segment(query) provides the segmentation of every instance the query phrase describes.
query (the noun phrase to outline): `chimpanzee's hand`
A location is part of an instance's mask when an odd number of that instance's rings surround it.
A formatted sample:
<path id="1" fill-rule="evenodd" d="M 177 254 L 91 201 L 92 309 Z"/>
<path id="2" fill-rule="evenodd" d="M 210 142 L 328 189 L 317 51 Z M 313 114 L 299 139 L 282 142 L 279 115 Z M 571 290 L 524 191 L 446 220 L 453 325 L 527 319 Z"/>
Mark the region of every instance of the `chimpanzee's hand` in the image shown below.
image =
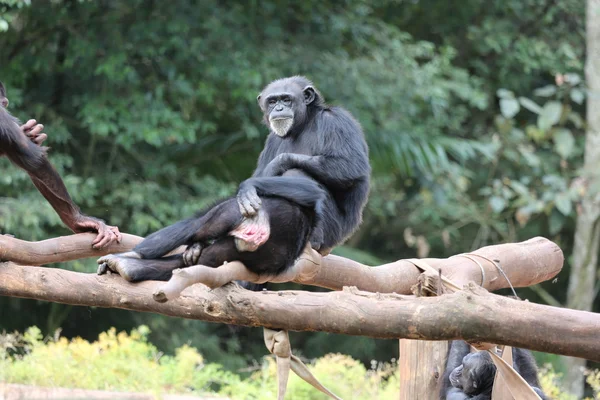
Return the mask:
<path id="1" fill-rule="evenodd" d="M 241 214 L 245 217 L 252 217 L 256 215 L 258 211 L 261 206 L 261 200 L 257 193 L 256 188 L 245 180 L 240 186 L 237 196 L 237 199 Z"/>
<path id="2" fill-rule="evenodd" d="M 41 132 L 45 127 L 41 124 L 37 124 L 37 121 L 34 119 L 29 119 L 25 124 L 20 127 L 21 131 L 35 144 L 40 145 L 47 139 L 47 134 Z"/>
<path id="3" fill-rule="evenodd" d="M 67 224 L 73 231 L 77 233 L 93 231 L 99 233 L 92 243 L 92 248 L 99 249 L 105 247 L 115 242 L 120 243 L 122 236 L 117 226 L 109 226 L 99 219 L 81 214 L 73 223 Z"/>
<path id="4" fill-rule="evenodd" d="M 457 388 L 451 388 L 451 389 L 447 391 L 446 400 L 468 400 L 469 396 L 467 395 L 461 390 Z"/>
<path id="5" fill-rule="evenodd" d="M 272 160 L 265 168 L 261 176 L 278 176 L 283 174 L 286 170 L 290 169 L 289 163 L 294 155 L 290 153 L 281 153 Z"/>

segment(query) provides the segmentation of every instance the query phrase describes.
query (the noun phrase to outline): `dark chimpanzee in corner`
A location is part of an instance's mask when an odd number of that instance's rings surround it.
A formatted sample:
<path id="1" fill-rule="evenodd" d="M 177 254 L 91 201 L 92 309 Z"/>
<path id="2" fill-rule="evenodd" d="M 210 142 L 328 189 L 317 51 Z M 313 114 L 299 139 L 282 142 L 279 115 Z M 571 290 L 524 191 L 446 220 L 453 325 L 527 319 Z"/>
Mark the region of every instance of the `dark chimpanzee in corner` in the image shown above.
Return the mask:
<path id="1" fill-rule="evenodd" d="M 221 202 L 208 211 L 155 232 L 128 253 L 103 257 L 98 260 L 100 275 L 110 269 L 130 281 L 151 280 L 168 280 L 175 269 L 198 264 L 217 267 L 228 261 L 242 261 L 251 272 L 266 275 L 278 275 L 294 264 L 308 242 L 322 254 L 326 254 L 353 233 L 361 222 L 363 209 L 368 198 L 370 174 L 368 150 L 361 127 L 345 109 L 325 105 L 323 97 L 305 77 L 292 77 L 277 80 L 268 85 L 257 98 L 270 132 L 253 176 L 240 185 L 238 196 Z M 162 257 L 182 244 L 189 246 L 183 255 Z"/>
<path id="2" fill-rule="evenodd" d="M 470 345 L 463 341 L 451 341 L 446 368 L 441 384 L 440 395 L 440 400 L 463 400 L 467 399 L 478 400 L 491 400 L 492 391 L 496 368 L 489 353 L 484 351 L 474 353 L 470 353 Z M 548 400 L 539 387 L 536 364 L 531 352 L 518 348 L 512 348 L 513 354 L 513 367 L 543 400 Z"/>
<path id="3" fill-rule="evenodd" d="M 46 138 L 46 134 L 40 134 L 42 126 L 38 125 L 34 127 L 36 121 L 29 121 L 21 130 L 18 125 L 19 121 L 6 110 L 9 103 L 4 85 L 0 81 L 0 156 L 5 155 L 15 164 L 25 170 L 29 175 L 32 181 L 39 191 L 51 205 L 65 224 L 74 232 L 81 232 L 94 231 L 99 233 L 91 245 L 96 248 L 101 248 L 107 246 L 112 242 L 121 240 L 121 235 L 117 227 L 107 226 L 102 220 L 82 214 L 70 197 L 62 180 L 47 158 L 46 153 L 46 148 L 40 146 Z"/>

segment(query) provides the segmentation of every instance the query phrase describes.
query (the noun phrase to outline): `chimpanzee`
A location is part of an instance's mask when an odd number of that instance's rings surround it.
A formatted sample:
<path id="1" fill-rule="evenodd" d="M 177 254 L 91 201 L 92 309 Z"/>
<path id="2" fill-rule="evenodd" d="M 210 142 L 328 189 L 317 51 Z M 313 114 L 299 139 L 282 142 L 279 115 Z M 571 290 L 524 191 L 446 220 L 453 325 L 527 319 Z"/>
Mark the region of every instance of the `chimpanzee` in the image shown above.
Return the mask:
<path id="1" fill-rule="evenodd" d="M 46 134 L 40 134 L 42 125 L 34 126 L 36 121 L 29 121 L 21 130 L 18 125 L 19 121 L 8 112 L 7 107 L 9 103 L 4 85 L 0 81 L 0 156 L 5 155 L 15 164 L 26 171 L 34 184 L 55 210 L 63 222 L 74 232 L 95 231 L 99 233 L 91 245 L 96 248 L 101 248 L 107 246 L 112 242 L 121 240 L 121 235 L 117 227 L 107 226 L 102 220 L 83 214 L 71 199 L 63 182 L 57 172 L 47 159 L 46 152 L 47 148 L 40 146 L 46 138 Z"/>
<path id="2" fill-rule="evenodd" d="M 470 354 L 470 345 L 463 341 L 451 341 L 445 372 L 442 379 L 440 394 L 440 400 L 462 400 L 466 399 L 481 400 L 491 400 L 496 368 L 489 353 L 483 351 Z M 536 364 L 531 352 L 518 348 L 512 348 L 513 354 L 513 367 L 543 400 L 548 400 L 539 387 Z"/>
<path id="3" fill-rule="evenodd" d="M 360 125 L 347 111 L 339 107 L 330 107 L 326 105 L 322 96 L 305 77 L 296 76 L 277 80 L 268 85 L 257 98 L 264 115 L 264 122 L 270 129 L 271 133 L 268 137 L 252 178 L 240 184 L 238 199 L 243 216 L 252 216 L 260 206 L 260 195 L 278 195 L 285 194 L 286 189 L 277 187 L 271 192 L 260 190 L 252 183 L 265 177 L 282 175 L 287 170 L 296 168 L 301 170 L 326 188 L 327 194 L 311 239 L 313 248 L 324 254 L 349 237 L 358 227 L 362 219 L 362 212 L 368 198 L 370 174 L 368 151 Z"/>
<path id="4" fill-rule="evenodd" d="M 308 241 L 323 254 L 347 238 L 360 224 L 369 189 L 370 169 L 367 146 L 360 126 L 345 109 L 325 105 L 323 97 L 305 77 L 292 77 L 277 80 L 268 85 L 257 98 L 264 115 L 264 121 L 271 130 L 253 176 L 240 185 L 237 198 L 223 201 L 209 211 L 197 217 L 182 221 L 152 234 L 130 252 L 100 258 L 98 271 L 101 275 L 109 269 L 118 272 L 126 279 L 134 281 L 154 279 L 168 280 L 174 269 L 197 264 L 216 267 L 227 261 L 242 261 L 253 273 L 279 275 L 296 260 Z M 189 246 L 184 254 L 160 258 L 183 243 Z"/>
<path id="5" fill-rule="evenodd" d="M 240 261 L 251 271 L 264 276 L 278 275 L 291 266 L 301 254 L 312 233 L 319 203 L 325 198 L 325 192 L 315 181 L 305 176 L 299 171 L 293 171 L 281 177 L 271 177 L 255 183 L 257 188 L 272 191 L 274 186 L 288 188 L 286 196 L 262 197 L 262 207 L 254 218 L 246 218 L 241 214 L 235 198 L 230 198 L 223 201 L 191 218 L 173 224 L 150 235 L 130 252 L 102 257 L 98 261 L 98 273 L 102 274 L 110 270 L 117 272 L 128 281 L 157 280 L 169 280 L 173 270 L 197 264 L 213 267 L 217 267 L 228 261 Z M 168 253 L 181 245 L 189 245 L 185 253 L 164 257 Z"/>

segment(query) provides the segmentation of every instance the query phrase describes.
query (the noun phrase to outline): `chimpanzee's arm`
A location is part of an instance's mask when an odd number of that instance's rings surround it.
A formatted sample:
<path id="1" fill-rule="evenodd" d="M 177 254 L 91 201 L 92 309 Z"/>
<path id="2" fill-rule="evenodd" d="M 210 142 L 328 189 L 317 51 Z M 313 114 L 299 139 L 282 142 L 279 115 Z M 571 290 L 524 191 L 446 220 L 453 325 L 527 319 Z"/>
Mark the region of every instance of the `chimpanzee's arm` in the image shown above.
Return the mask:
<path id="1" fill-rule="evenodd" d="M 322 183 L 329 188 L 337 188 L 344 189 L 354 184 L 356 180 L 368 177 L 370 170 L 366 157 L 364 158 L 359 156 L 355 158 L 333 155 L 324 155 L 310 156 L 299 154 L 287 153 L 283 153 L 274 158 L 264 170 L 263 176 L 278 176 L 291 169 L 301 169 L 316 180 Z"/>
<path id="2" fill-rule="evenodd" d="M 264 170 L 275 157 L 277 154 L 279 143 L 281 139 L 271 134 L 266 138 L 265 146 L 261 152 L 258 159 L 257 166 L 255 170 L 252 175 L 252 177 L 265 176 L 270 176 L 265 174 L 264 175 Z"/>
<path id="3" fill-rule="evenodd" d="M 99 232 L 92 245 L 97 248 L 101 248 L 115 241 L 119 242 L 121 239 L 121 235 L 117 227 L 107 226 L 103 220 L 85 215 L 80 210 L 75 204 L 71 198 L 61 178 L 57 172 L 47 159 L 43 157 L 39 165 L 32 169 L 27 170 L 34 184 L 55 210 L 63 222 L 67 226 L 76 233 L 92 231 Z"/>
<path id="4" fill-rule="evenodd" d="M 84 215 L 71 199 L 61 178 L 45 156 L 45 149 L 37 145 L 36 139 L 40 139 L 39 135 L 33 138 L 27 135 L 27 124 L 22 128 L 18 127 L 15 119 L 3 109 L 0 113 L 0 150 L 14 163 L 26 171 L 34 184 L 55 210 L 65 224 L 75 232 L 97 231 L 98 235 L 91 245 L 97 248 L 104 247 L 112 242 L 121 240 L 121 234 L 116 227 L 107 226 L 102 220 Z"/>
<path id="5" fill-rule="evenodd" d="M 450 342 L 446 366 L 442 379 L 440 391 L 440 400 L 460 400 L 468 398 L 461 390 L 453 387 L 449 378 L 453 370 L 462 364 L 463 358 L 470 352 L 470 348 L 469 344 L 463 341 L 458 340 Z"/>
<path id="6" fill-rule="evenodd" d="M 283 198 L 305 207 L 314 207 L 318 215 L 321 211 L 322 203 L 325 197 L 325 192 L 313 179 L 302 177 L 284 177 L 266 177 L 250 178 L 243 182 L 240 186 L 237 199 L 242 215 L 247 217 L 255 215 L 261 204 L 260 195 L 275 196 Z"/>

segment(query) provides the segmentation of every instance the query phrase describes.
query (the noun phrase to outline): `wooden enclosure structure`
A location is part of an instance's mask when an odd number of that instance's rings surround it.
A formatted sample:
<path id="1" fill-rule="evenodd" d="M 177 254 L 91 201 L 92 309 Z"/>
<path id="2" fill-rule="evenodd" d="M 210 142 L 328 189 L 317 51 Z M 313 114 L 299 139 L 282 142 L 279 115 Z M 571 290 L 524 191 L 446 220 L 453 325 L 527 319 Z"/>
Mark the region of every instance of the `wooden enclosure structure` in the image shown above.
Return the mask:
<path id="1" fill-rule="evenodd" d="M 530 303 L 490 294 L 485 289 L 490 291 L 508 287 L 508 280 L 516 287 L 525 287 L 554 278 L 562 269 L 564 258 L 559 247 L 548 239 L 537 237 L 524 242 L 484 247 L 472 253 L 471 257 L 432 258 L 422 260 L 458 285 L 470 284 L 458 293 L 435 297 L 415 297 L 411 295 L 415 285 L 426 287 L 434 277 L 422 273 L 411 260 L 401 260 L 379 266 L 369 267 L 345 258 L 331 255 L 322 259 L 318 268 L 311 266 L 310 273 L 300 275 L 293 281 L 333 289 L 330 293 L 312 293 L 296 291 L 254 293 L 230 285 L 210 291 L 201 284 L 186 288 L 181 297 L 163 304 L 152 301 L 152 293 L 159 282 L 128 283 L 117 276 L 99 276 L 36 266 L 50 263 L 103 255 L 132 249 L 142 238 L 125 234 L 122 243 L 101 251 L 91 249 L 92 234 L 80 234 L 37 242 L 27 242 L 1 235 L 0 237 L 0 295 L 37 299 L 69 304 L 121 308 L 223 323 L 302 331 L 322 331 L 383 338 L 400 338 L 401 399 L 426 400 L 437 398 L 437 383 L 443 372 L 448 340 L 461 338 L 470 341 L 483 341 L 587 358 L 600 361 L 600 347 L 596 332 L 600 332 L 600 315 Z M 569 337 L 569 343 L 564 343 L 564 337 Z"/>

